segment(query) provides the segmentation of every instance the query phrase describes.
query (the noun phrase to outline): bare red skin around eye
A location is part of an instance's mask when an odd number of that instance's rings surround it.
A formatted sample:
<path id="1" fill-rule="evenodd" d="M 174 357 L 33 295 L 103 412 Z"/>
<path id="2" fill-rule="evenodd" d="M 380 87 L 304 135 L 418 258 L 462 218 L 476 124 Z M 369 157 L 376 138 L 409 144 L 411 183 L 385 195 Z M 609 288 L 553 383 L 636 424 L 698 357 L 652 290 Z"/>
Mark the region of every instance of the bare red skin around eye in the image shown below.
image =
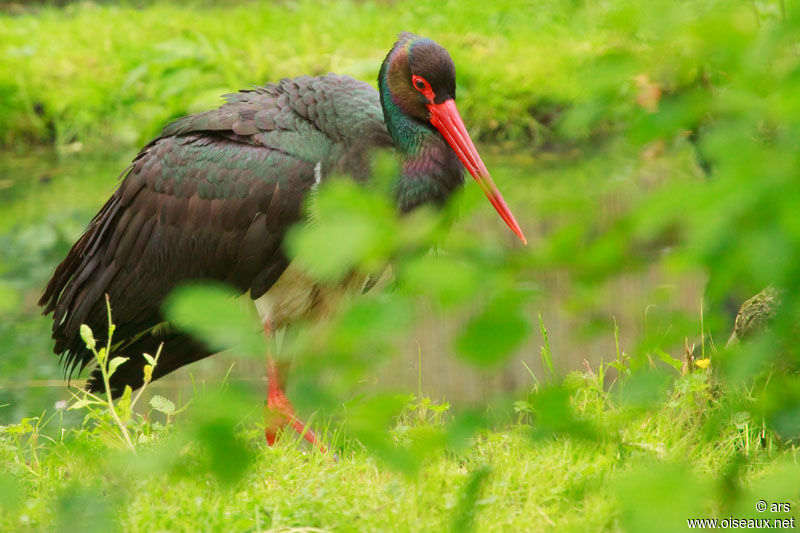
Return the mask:
<path id="1" fill-rule="evenodd" d="M 430 102 L 433 102 L 435 98 L 435 94 L 427 80 L 420 76 L 416 75 L 412 75 L 412 83 L 413 87 L 427 98 Z M 423 88 L 420 89 L 418 86 L 418 82 L 422 82 Z"/>

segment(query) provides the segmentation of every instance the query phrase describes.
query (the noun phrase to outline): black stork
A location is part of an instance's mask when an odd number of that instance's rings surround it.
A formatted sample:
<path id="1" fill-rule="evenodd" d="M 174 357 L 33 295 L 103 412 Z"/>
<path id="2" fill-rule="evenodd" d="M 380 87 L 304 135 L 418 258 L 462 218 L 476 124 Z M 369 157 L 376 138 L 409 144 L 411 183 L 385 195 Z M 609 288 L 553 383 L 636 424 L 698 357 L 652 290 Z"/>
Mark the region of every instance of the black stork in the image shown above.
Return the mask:
<path id="1" fill-rule="evenodd" d="M 88 324 L 96 333 L 106 329 L 105 293 L 109 295 L 116 322 L 115 353 L 134 355 L 153 352 L 163 343 L 162 357 L 153 374 L 153 379 L 212 354 L 201 342 L 166 324 L 159 307 L 170 290 L 186 280 L 207 279 L 230 283 L 255 301 L 268 333 L 297 319 L 319 317 L 327 307 L 325 295 L 335 289 L 318 285 L 290 262 L 281 244 L 290 225 L 303 221 L 303 198 L 331 173 L 344 173 L 362 181 L 370 178 L 369 152 L 376 148 L 395 149 L 402 168 L 392 187 L 398 211 L 406 213 L 423 204 L 442 204 L 463 182 L 463 168 L 470 173 L 508 226 L 525 242 L 524 235 L 491 178 L 464 125 L 455 104 L 455 66 L 447 51 L 432 40 L 403 32 L 384 60 L 378 78 L 379 90 L 346 76 L 298 77 L 225 96 L 228 102 L 217 109 L 184 117 L 168 125 L 159 136 L 143 148 L 122 175 L 121 183 L 56 269 L 40 301 L 44 314 L 53 313 L 54 353 L 59 354 L 69 376 L 94 359 L 79 335 L 80 324 Z M 267 423 L 266 437 L 271 445 L 279 428 L 290 425 L 315 445 L 317 439 L 296 416 L 283 391 L 286 368 L 268 357 L 268 407 L 274 415 Z M 144 358 L 132 357 L 115 371 L 110 382 L 114 393 L 142 386 Z M 93 392 L 103 387 L 97 368 L 86 385 Z"/>

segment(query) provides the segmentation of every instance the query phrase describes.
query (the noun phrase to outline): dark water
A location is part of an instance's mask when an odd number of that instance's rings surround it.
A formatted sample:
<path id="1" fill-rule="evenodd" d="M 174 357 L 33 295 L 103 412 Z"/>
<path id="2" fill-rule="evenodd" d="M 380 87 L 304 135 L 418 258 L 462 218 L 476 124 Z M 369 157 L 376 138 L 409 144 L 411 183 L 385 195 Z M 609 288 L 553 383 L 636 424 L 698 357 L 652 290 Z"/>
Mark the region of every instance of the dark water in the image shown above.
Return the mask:
<path id="1" fill-rule="evenodd" d="M 53 410 L 55 403 L 70 398 L 50 342 L 50 319 L 41 316 L 36 302 L 53 269 L 116 186 L 116 178 L 135 153 L 131 151 L 90 156 L 42 151 L 20 155 L 0 153 L 0 379 L 0 424 Z M 545 324 L 557 374 L 617 358 L 620 351 L 630 351 L 647 326 L 647 313 L 663 305 L 699 316 L 701 277 L 665 273 L 662 268 L 651 267 L 634 274 L 621 275 L 592 287 L 592 297 L 576 305 L 572 277 L 551 270 L 530 279 L 547 295 L 530 306 L 530 320 L 536 332 L 524 346 L 500 368 L 478 369 L 454 357 L 449 333 L 455 327 L 452 319 L 430 311 L 424 326 L 407 339 L 399 355 L 365 380 L 370 384 L 416 393 L 419 386 L 424 394 L 462 404 L 479 403 L 506 392 L 531 386 L 535 382 L 530 372 L 542 378 L 541 351 L 544 340 L 538 329 L 538 314 Z M 589 226 L 619 209 L 618 199 L 635 173 L 628 173 L 626 156 L 613 155 L 584 162 L 574 154 L 551 157 L 509 153 L 485 148 L 487 163 L 512 206 L 533 206 L 531 210 L 517 209 L 517 217 L 528 232 L 532 247 L 544 245 L 536 236 L 566 217 L 583 218 Z M 169 396 L 186 392 L 193 382 L 219 383 L 230 369 L 230 379 L 250 381 L 261 387 L 263 371 L 261 362 L 239 361 L 225 353 L 185 368 L 152 385 L 155 392 Z M 658 170 L 647 169 L 646 176 L 658 175 Z M 615 340 L 615 322 L 619 331 Z"/>

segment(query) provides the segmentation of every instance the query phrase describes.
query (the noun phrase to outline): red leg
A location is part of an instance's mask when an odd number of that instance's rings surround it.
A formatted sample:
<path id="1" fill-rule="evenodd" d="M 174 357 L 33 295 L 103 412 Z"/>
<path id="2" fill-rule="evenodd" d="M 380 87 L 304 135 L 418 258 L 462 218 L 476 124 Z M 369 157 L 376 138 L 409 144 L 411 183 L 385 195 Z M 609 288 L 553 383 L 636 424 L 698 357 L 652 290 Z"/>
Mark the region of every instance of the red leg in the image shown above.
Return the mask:
<path id="1" fill-rule="evenodd" d="M 265 435 L 268 445 L 273 445 L 280 430 L 289 425 L 299 434 L 303 436 L 308 442 L 318 448 L 321 452 L 325 453 L 326 449 L 317 439 L 312 430 L 302 421 L 296 417 L 291 403 L 284 393 L 285 384 L 283 379 L 288 369 L 288 364 L 279 364 L 268 354 L 267 363 L 268 384 Z M 268 321 L 263 328 L 268 335 L 272 332 Z"/>

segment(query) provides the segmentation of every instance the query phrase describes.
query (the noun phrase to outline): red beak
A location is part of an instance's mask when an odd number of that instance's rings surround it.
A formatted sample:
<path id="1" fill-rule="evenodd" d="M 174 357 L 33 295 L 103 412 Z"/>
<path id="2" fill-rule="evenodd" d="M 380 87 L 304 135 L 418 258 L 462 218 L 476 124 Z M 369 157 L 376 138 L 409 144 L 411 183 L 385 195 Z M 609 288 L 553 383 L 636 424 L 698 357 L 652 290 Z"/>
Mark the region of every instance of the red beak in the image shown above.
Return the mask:
<path id="1" fill-rule="evenodd" d="M 453 99 L 449 99 L 439 104 L 426 104 L 431 114 L 430 122 L 440 132 L 451 147 L 500 215 L 513 232 L 527 245 L 527 242 L 518 224 L 492 179 L 480 157 L 464 125 Z"/>

